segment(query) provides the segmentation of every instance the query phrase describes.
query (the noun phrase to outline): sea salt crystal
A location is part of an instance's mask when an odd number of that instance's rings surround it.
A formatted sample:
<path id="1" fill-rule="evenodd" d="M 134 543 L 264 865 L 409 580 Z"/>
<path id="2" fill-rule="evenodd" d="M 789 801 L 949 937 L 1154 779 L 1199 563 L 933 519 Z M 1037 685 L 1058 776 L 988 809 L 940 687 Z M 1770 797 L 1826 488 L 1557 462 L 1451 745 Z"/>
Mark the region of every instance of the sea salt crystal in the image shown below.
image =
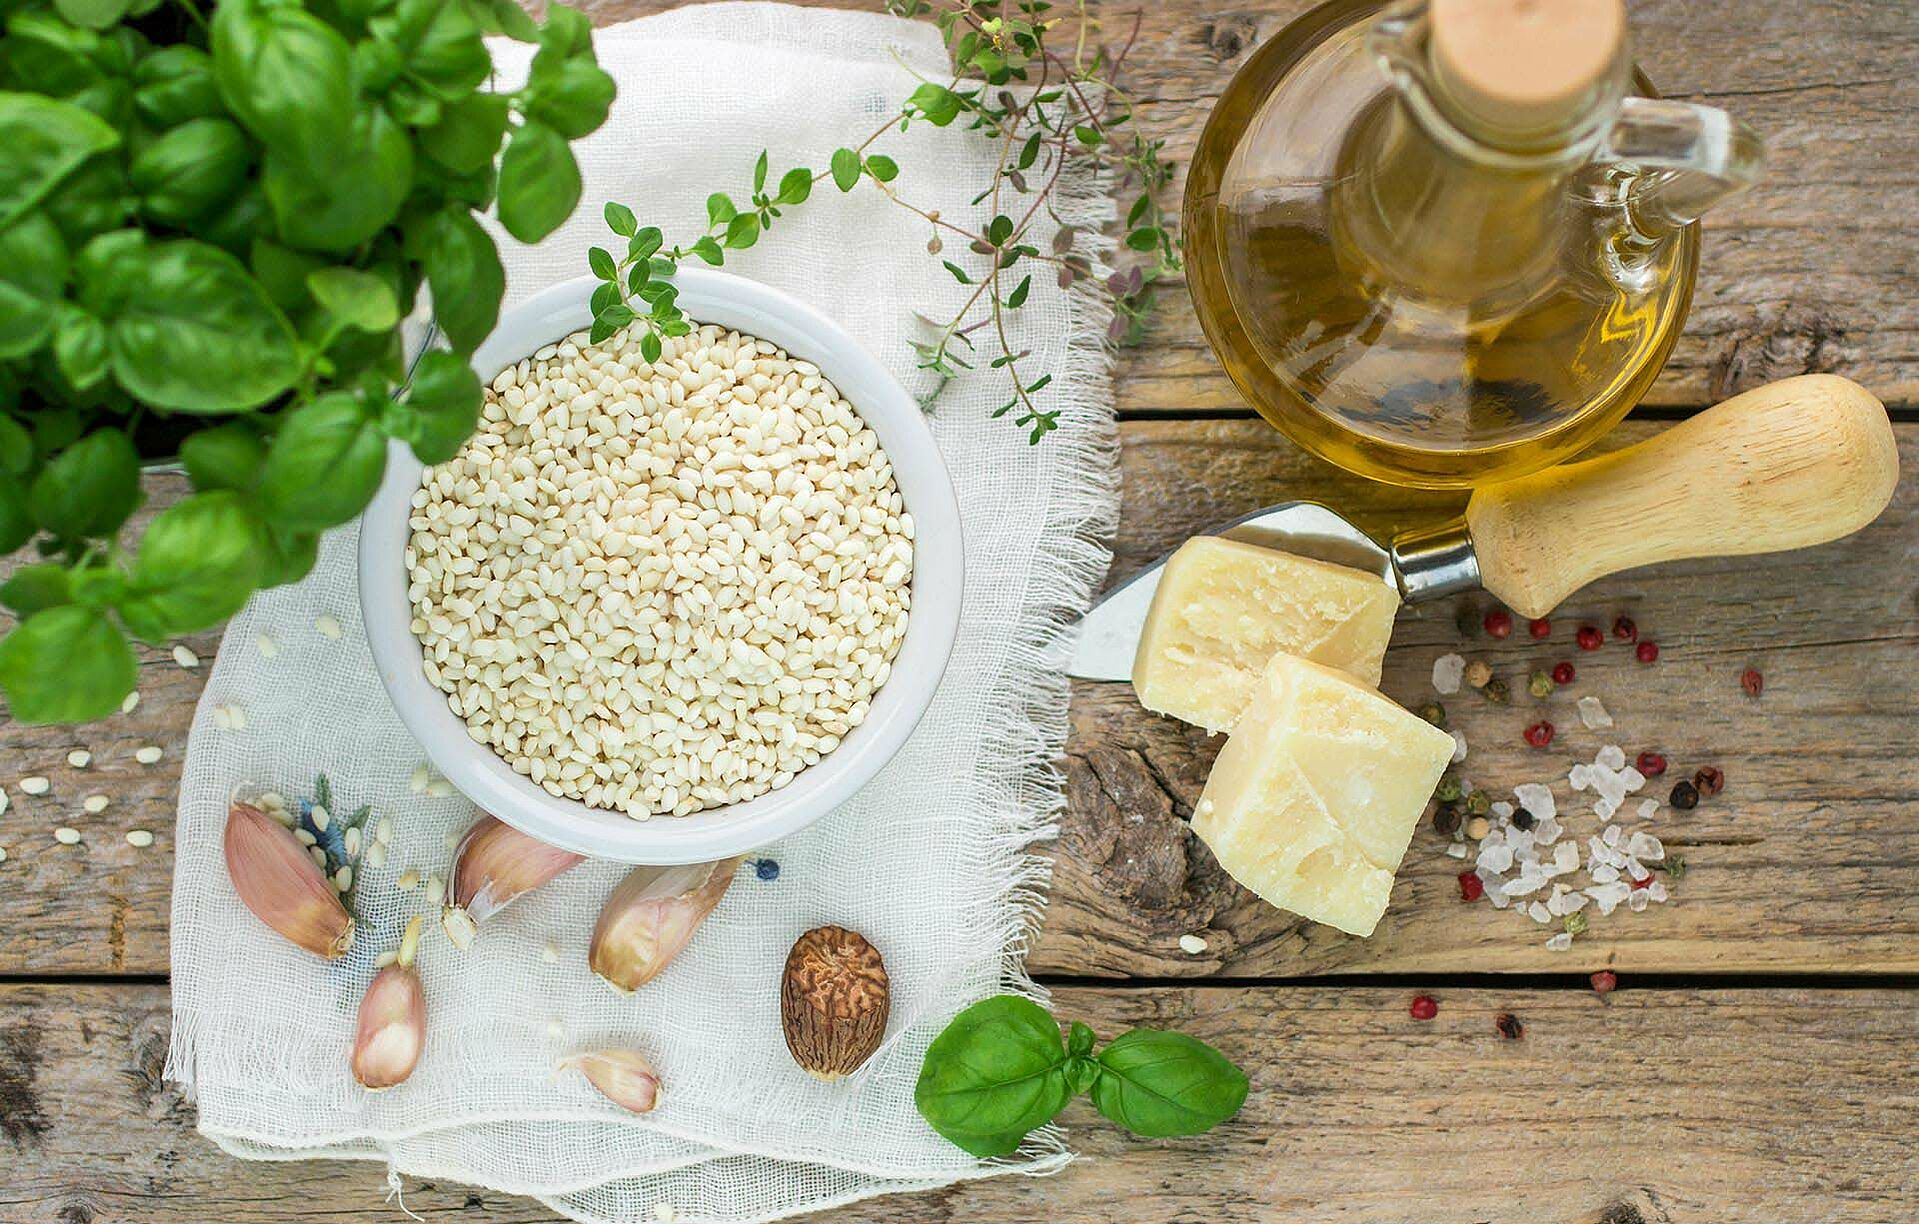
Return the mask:
<path id="1" fill-rule="evenodd" d="M 1531 877 L 1523 875 L 1506 881 L 1501 890 L 1503 894 L 1509 897 L 1519 897 L 1528 895 L 1537 891 L 1545 881 L 1542 877 Z"/>
<path id="2" fill-rule="evenodd" d="M 1594 759 L 1594 765 L 1616 771 L 1624 767 L 1626 762 L 1626 758 L 1623 749 L 1617 745 L 1606 745 L 1599 750 Z"/>
<path id="3" fill-rule="evenodd" d="M 1467 854 L 1467 848 L 1464 843 L 1456 841 L 1446 847 L 1446 853 L 1451 857 L 1458 859 L 1464 859 Z"/>
<path id="4" fill-rule="evenodd" d="M 1452 764 L 1462 763 L 1467 757 L 1468 753 L 1467 742 L 1463 734 L 1456 729 L 1449 732 L 1456 743 L 1451 759 Z"/>
<path id="5" fill-rule="evenodd" d="M 1596 884 L 1606 884 L 1616 881 L 1620 874 L 1618 868 L 1603 862 L 1590 868 L 1590 876 Z"/>
<path id="6" fill-rule="evenodd" d="M 1546 903 L 1546 908 L 1552 916 L 1564 916 L 1568 911 L 1566 898 L 1570 895 L 1564 885 L 1555 884 L 1553 893 Z"/>
<path id="7" fill-rule="evenodd" d="M 1443 695 L 1451 695 L 1459 692 L 1466 664 L 1465 658 L 1457 653 L 1448 653 L 1437 658 L 1434 663 L 1432 673 L 1432 684 L 1436 691 Z"/>
<path id="8" fill-rule="evenodd" d="M 1510 846 L 1499 844 L 1488 846 L 1482 842 L 1480 851 L 1476 860 L 1476 866 L 1494 873 L 1503 873 L 1512 866 L 1514 859 L 1514 851 Z"/>
<path id="9" fill-rule="evenodd" d="M 1651 873 L 1637 858 L 1628 857 L 1625 863 L 1626 874 L 1635 882 L 1647 880 Z"/>
<path id="10" fill-rule="evenodd" d="M 1514 788 L 1514 796 L 1518 803 L 1539 819 L 1549 819 L 1556 816 L 1556 802 L 1549 787 L 1538 783 L 1524 783 Z"/>
<path id="11" fill-rule="evenodd" d="M 1665 857 L 1664 844 L 1657 838 L 1641 830 L 1632 833 L 1627 845 L 1627 853 L 1638 859 L 1648 861 L 1662 861 Z"/>
<path id="12" fill-rule="evenodd" d="M 1527 908 L 1527 914 L 1537 923 L 1544 925 L 1549 924 L 1554 916 L 1544 903 L 1534 901 Z"/>
<path id="13" fill-rule="evenodd" d="M 1569 785 L 1576 791 L 1583 791 L 1589 789 L 1591 785 L 1592 771 L 1590 765 L 1581 763 L 1573 765 L 1568 774 Z"/>
<path id="14" fill-rule="evenodd" d="M 1566 914 L 1575 913 L 1584 908 L 1589 899 L 1583 891 L 1570 891 L 1566 900 Z"/>
<path id="15" fill-rule="evenodd" d="M 1641 801 L 1637 809 L 1637 816 L 1642 820 L 1649 820 L 1653 818 L 1660 805 L 1656 798 L 1650 798 Z"/>
<path id="16" fill-rule="evenodd" d="M 1623 882 L 1596 885 L 1584 891 L 1594 902 L 1602 916 L 1611 914 L 1621 901 L 1634 891 L 1631 887 Z"/>
<path id="17" fill-rule="evenodd" d="M 1505 801 L 1497 801 L 1491 804 L 1490 811 L 1493 816 L 1503 819 L 1509 819 L 1516 811 L 1515 805 Z"/>
<path id="18" fill-rule="evenodd" d="M 1556 847 L 1554 854 L 1554 867 L 1558 873 L 1565 874 L 1578 870 L 1580 858 L 1577 846 L 1567 841 Z"/>
<path id="19" fill-rule="evenodd" d="M 1665 882 L 1656 880 L 1647 886 L 1645 890 L 1651 901 L 1657 903 L 1664 903 L 1668 898 L 1669 892 Z"/>
<path id="20" fill-rule="evenodd" d="M 1558 841 L 1563 831 L 1562 827 L 1555 818 L 1548 817 L 1540 820 L 1534 830 L 1535 844 L 1542 846 L 1549 846 Z"/>
<path id="21" fill-rule="evenodd" d="M 1630 891 L 1628 899 L 1628 906 L 1631 912 L 1637 913 L 1644 912 L 1651 900 L 1646 889 L 1636 889 Z"/>
<path id="22" fill-rule="evenodd" d="M 1507 909 L 1511 902 L 1499 889 L 1489 889 L 1486 895 L 1495 909 L 1502 910 Z"/>
<path id="23" fill-rule="evenodd" d="M 1625 835 L 1623 830 L 1617 827 L 1608 827 L 1600 837 L 1601 844 L 1609 848 L 1616 847 Z"/>
<path id="24" fill-rule="evenodd" d="M 1588 729 L 1607 729 L 1614 726 L 1614 720 L 1597 696 L 1586 695 L 1580 698 L 1575 705 L 1582 724 Z"/>
<path id="25" fill-rule="evenodd" d="M 1647 779 L 1635 766 L 1628 766 L 1618 775 L 1624 790 L 1628 793 L 1634 793 L 1643 787 Z"/>
<path id="26" fill-rule="evenodd" d="M 1573 938 L 1571 934 L 1566 932 L 1561 932 L 1550 937 L 1546 942 L 1546 947 L 1550 950 L 1557 951 L 1566 951 L 1570 949 Z"/>
<path id="27" fill-rule="evenodd" d="M 1610 821 L 1617 812 L 1619 805 L 1618 801 L 1609 797 L 1605 797 L 1596 802 L 1593 806 L 1594 813 L 1603 821 Z"/>

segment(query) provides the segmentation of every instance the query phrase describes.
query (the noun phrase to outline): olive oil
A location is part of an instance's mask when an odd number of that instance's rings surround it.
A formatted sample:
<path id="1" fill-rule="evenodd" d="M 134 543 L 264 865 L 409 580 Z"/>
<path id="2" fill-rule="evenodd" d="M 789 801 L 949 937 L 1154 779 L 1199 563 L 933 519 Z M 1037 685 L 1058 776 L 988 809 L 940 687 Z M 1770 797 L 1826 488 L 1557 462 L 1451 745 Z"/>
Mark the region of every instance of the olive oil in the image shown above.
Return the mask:
<path id="1" fill-rule="evenodd" d="M 1205 129 L 1190 173 L 1185 212 L 1190 287 L 1200 319 L 1225 368 L 1260 413 L 1311 451 L 1370 478 L 1423 487 L 1462 487 L 1508 479 L 1546 466 L 1590 444 L 1630 409 L 1655 379 L 1684 323 L 1699 255 L 1697 228 L 1669 196 L 1696 205 L 1708 195 L 1677 169 L 1656 175 L 1607 157 L 1630 79 L 1623 53 L 1532 143 L 1494 138 L 1442 110 L 1430 72 L 1426 5 L 1399 5 L 1382 17 L 1372 0 L 1338 0 L 1305 16 L 1255 53 L 1222 97 Z M 1700 108 L 1651 102 L 1689 115 Z"/>

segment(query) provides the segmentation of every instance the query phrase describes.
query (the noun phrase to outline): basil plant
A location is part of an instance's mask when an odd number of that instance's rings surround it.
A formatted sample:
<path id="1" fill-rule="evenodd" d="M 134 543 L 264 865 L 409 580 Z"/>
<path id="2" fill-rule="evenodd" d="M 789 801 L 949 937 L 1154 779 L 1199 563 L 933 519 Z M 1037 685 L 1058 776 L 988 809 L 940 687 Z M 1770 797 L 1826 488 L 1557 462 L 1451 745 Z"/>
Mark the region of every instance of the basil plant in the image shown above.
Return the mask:
<path id="1" fill-rule="evenodd" d="M 0 598 L 18 621 L 0 640 L 0 688 L 19 722 L 80 722 L 113 712 L 136 683 L 132 636 L 152 643 L 218 625 L 257 589 L 298 580 L 313 566 L 319 533 L 358 514 L 381 481 L 388 438 L 403 440 L 426 463 L 449 459 L 475 427 L 483 391 L 467 360 L 497 319 L 505 278 L 495 244 L 474 217 L 490 207 L 515 239 L 538 241 L 573 212 L 582 184 L 569 144 L 604 122 L 615 86 L 595 62 L 588 19 L 556 5 L 541 25 L 508 0 L 194 0 L 0 0 L 0 555 L 22 552 Z M 136 542 L 122 529 L 141 502 L 144 459 L 178 459 L 195 491 L 153 517 Z M 399 325 L 425 283 L 449 349 L 426 352 L 407 379 Z M 525 87 L 490 91 L 489 33 L 538 44 Z"/>

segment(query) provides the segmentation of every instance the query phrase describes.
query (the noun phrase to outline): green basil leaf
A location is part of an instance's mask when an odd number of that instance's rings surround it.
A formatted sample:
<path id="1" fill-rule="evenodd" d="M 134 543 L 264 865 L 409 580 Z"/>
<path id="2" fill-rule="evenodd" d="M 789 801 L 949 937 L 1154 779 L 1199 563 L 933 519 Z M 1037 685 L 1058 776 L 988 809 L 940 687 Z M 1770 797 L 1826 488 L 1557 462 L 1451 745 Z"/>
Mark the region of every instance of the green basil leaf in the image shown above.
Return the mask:
<path id="1" fill-rule="evenodd" d="M 238 257 L 250 254 L 252 243 L 261 238 L 278 239 L 278 235 L 270 204 L 260 180 L 248 180 L 230 202 L 197 219 L 190 228 L 202 239 Z"/>
<path id="2" fill-rule="evenodd" d="M 1069 1025 L 1067 1041 L 1068 1054 L 1075 1058 L 1082 1058 L 1090 1055 L 1097 1038 L 1093 1030 L 1083 1022 L 1075 1021 Z"/>
<path id="3" fill-rule="evenodd" d="M 0 411 L 0 475 L 11 476 L 23 475 L 30 470 L 34 459 L 34 447 L 32 438 L 28 431 L 9 416 Z"/>
<path id="4" fill-rule="evenodd" d="M 97 609 L 68 605 L 44 610 L 27 619 L 0 640 L 0 689 L 7 696 L 14 719 L 23 724 L 69 723 L 93 720 L 114 712 L 137 681 L 137 662 L 122 633 Z"/>
<path id="5" fill-rule="evenodd" d="M 0 92 L 0 228 L 6 227 L 27 210 L 34 207 L 89 158 L 119 145 L 119 134 L 101 118 L 72 103 L 31 94 Z"/>
<path id="6" fill-rule="evenodd" d="M 23 619 L 46 608 L 73 603 L 73 586 L 70 572 L 64 565 L 43 563 L 20 567 L 0 588 L 0 601 Z"/>
<path id="7" fill-rule="evenodd" d="M 0 359 L 19 357 L 37 350 L 53 332 L 68 271 L 67 249 L 62 235 L 43 210 L 35 210 L 0 231 Z"/>
<path id="8" fill-rule="evenodd" d="M 367 332 L 386 332 L 396 326 L 399 319 L 399 305 L 390 284 L 374 274 L 345 267 L 326 267 L 311 273 L 306 282 L 308 290 L 323 309 L 343 325 Z"/>
<path id="9" fill-rule="evenodd" d="M 97 33 L 76 26 L 47 11 L 21 10 L 17 5 L 5 24 L 6 67 L 14 87 L 23 92 L 70 100 L 102 82 L 107 75 L 100 61 L 103 42 Z"/>
<path id="10" fill-rule="evenodd" d="M 115 25 L 126 15 L 131 5 L 131 0 L 54 0 L 54 8 L 59 15 L 75 25 L 92 30 L 105 30 Z"/>
<path id="11" fill-rule="evenodd" d="M 179 226 L 229 200 L 247 177 L 252 161 L 246 138 L 238 126 L 225 118 L 198 118 L 172 128 L 142 150 L 129 166 L 129 184 L 140 195 L 142 209 L 152 218 Z"/>
<path id="12" fill-rule="evenodd" d="M 1096 1057 L 1101 1071 L 1091 1090 L 1094 1105 L 1105 1116 L 1141 1136 L 1155 1138 L 1201 1134 L 1238 1113 L 1250 1087 L 1244 1072 L 1211 1046 L 1182 1033 L 1136 1027 L 1106 1045 Z"/>
<path id="13" fill-rule="evenodd" d="M 1091 1088 L 1099 1076 L 1099 1065 L 1095 1059 L 1082 1055 L 1069 1056 L 1065 1069 L 1069 1090 L 1076 1097 Z"/>
<path id="14" fill-rule="evenodd" d="M 0 553 L 9 553 L 26 543 L 36 532 L 27 503 L 26 489 L 19 481 L 0 481 Z"/>
<path id="15" fill-rule="evenodd" d="M 242 411 L 259 406 L 289 388 L 302 370 L 291 327 L 247 270 L 233 255 L 202 243 L 182 240 L 152 245 L 105 270 L 126 290 L 111 313 L 102 311 L 109 329 L 113 373 L 120 385 L 152 405 L 184 412 L 215 414 Z"/>
<path id="16" fill-rule="evenodd" d="M 180 444 L 180 460 L 195 488 L 203 491 L 223 489 L 244 492 L 251 491 L 259 482 L 267 447 L 250 425 L 234 421 L 191 433 Z"/>
<path id="17" fill-rule="evenodd" d="M 270 524 L 299 531 L 320 530 L 349 520 L 363 509 L 379 485 L 386 458 L 386 444 L 354 394 L 335 391 L 287 412 L 268 449 L 260 493 Z"/>
<path id="18" fill-rule="evenodd" d="M 249 245 L 249 268 L 271 300 L 290 316 L 304 310 L 313 300 L 307 285 L 308 275 L 328 266 L 324 258 L 305 252 L 298 252 L 267 239 L 255 237 Z"/>
<path id="19" fill-rule="evenodd" d="M 107 375 L 109 363 L 109 346 L 107 328 L 100 321 L 77 307 L 68 306 L 60 312 L 60 319 L 54 338 L 54 355 L 61 374 L 74 389 L 83 390 L 93 387 Z"/>
<path id="20" fill-rule="evenodd" d="M 513 0 L 475 0 L 474 11 L 484 31 L 489 34 L 501 34 L 523 43 L 533 43 L 538 39 L 540 31 L 537 23 Z"/>
<path id="21" fill-rule="evenodd" d="M 453 346 L 463 352 L 472 352 L 495 327 L 504 290 L 504 273 L 493 239 L 464 208 L 452 207 L 430 215 L 409 233 L 411 252 L 423 267 L 431 291 L 435 318 Z"/>
<path id="22" fill-rule="evenodd" d="M 582 12 L 557 4 L 549 6 L 546 22 L 537 32 L 537 41 L 543 50 L 564 57 L 572 57 L 591 51 L 592 23 Z"/>
<path id="23" fill-rule="evenodd" d="M 529 119 L 514 132 L 501 161 L 498 208 L 499 220 L 508 233 L 522 242 L 535 243 L 558 227 L 573 212 L 581 194 L 580 172 L 564 137 L 549 125 Z"/>
<path id="24" fill-rule="evenodd" d="M 849 192 L 856 185 L 860 176 L 861 163 L 859 155 L 851 148 L 839 148 L 831 155 L 830 168 L 834 182 L 842 192 Z"/>
<path id="25" fill-rule="evenodd" d="M 408 72 L 443 98 L 453 100 L 467 96 L 487 79 L 493 67 L 478 24 L 473 19 L 464 0 L 400 0 L 391 13 L 370 23 L 376 34 L 386 33 L 403 52 Z"/>
<path id="26" fill-rule="evenodd" d="M 311 571 L 317 559 L 318 533 L 296 531 L 268 524 L 264 530 L 265 563 L 257 585 L 263 589 L 299 581 Z"/>
<path id="27" fill-rule="evenodd" d="M 730 222 L 738 213 L 737 207 L 726 194 L 716 192 L 708 196 L 706 207 L 710 227 Z"/>
<path id="28" fill-rule="evenodd" d="M 597 129 L 605 120 L 615 95 L 615 85 L 611 77 L 594 63 L 586 59 L 572 58 L 561 62 L 544 75 L 535 74 L 529 82 L 529 95 L 525 107 L 527 116 L 551 127 L 569 139 L 577 139 Z"/>
<path id="29" fill-rule="evenodd" d="M 313 14 L 293 5 L 270 5 L 267 0 L 220 0 L 213 10 L 210 40 L 215 79 L 232 113 L 282 160 L 313 176 L 339 176 L 344 170 L 338 159 L 352 136 L 356 111 L 350 46 L 342 35 Z"/>
<path id="30" fill-rule="evenodd" d="M 1027 1133 L 1053 1119 L 1070 1098 L 1065 1052 L 1057 1024 L 1042 1006 L 1019 996 L 1005 995 L 984 999 L 960 1012 L 929 1046 L 913 1096 L 919 1112 L 937 1132 L 974 1156 L 998 1156 L 1013 1152 Z"/>
<path id="31" fill-rule="evenodd" d="M 238 610 L 256 588 L 266 559 L 263 529 L 239 494 L 226 490 L 195 493 L 158 514 L 144 531 L 132 568 L 128 588 L 117 608 L 123 620 L 136 635 L 154 642 L 212 627 Z"/>
<path id="32" fill-rule="evenodd" d="M 490 166 L 499 152 L 508 124 L 512 104 L 505 96 L 488 93 L 475 93 L 466 97 L 445 102 L 439 121 L 415 133 L 421 148 L 436 163 L 463 174 L 475 173 Z"/>
<path id="33" fill-rule="evenodd" d="M 143 501 L 137 451 L 128 436 L 118 428 L 100 428 L 61 450 L 46 463 L 29 487 L 28 502 L 33 519 L 43 529 L 64 539 L 106 536 L 117 530 Z"/>
<path id="34" fill-rule="evenodd" d="M 169 128 L 194 118 L 223 116 L 226 112 L 213 72 L 211 58 L 198 48 L 185 43 L 158 49 L 144 57 L 135 68 L 133 102 L 141 116 L 157 127 Z"/>
<path id="35" fill-rule="evenodd" d="M 290 245 L 303 249 L 344 253 L 356 248 L 396 218 L 413 185 L 414 171 L 412 145 L 405 130 L 383 108 L 375 107 L 359 115 L 351 127 L 351 134 L 334 147 L 325 173 L 309 172 L 296 160 L 270 151 L 265 163 L 264 187 L 282 238 Z"/>
<path id="36" fill-rule="evenodd" d="M 776 197 L 777 202 L 787 204 L 795 204 L 803 202 L 810 196 L 813 180 L 812 171 L 804 168 L 795 168 L 785 173 L 780 181 Z"/>
<path id="37" fill-rule="evenodd" d="M 442 350 L 431 350 L 421 357 L 404 400 L 389 403 L 383 413 L 383 425 L 387 435 L 407 442 L 422 462 L 432 464 L 446 461 L 456 455 L 477 426 L 483 395 L 481 382 L 468 363 L 456 355 Z"/>

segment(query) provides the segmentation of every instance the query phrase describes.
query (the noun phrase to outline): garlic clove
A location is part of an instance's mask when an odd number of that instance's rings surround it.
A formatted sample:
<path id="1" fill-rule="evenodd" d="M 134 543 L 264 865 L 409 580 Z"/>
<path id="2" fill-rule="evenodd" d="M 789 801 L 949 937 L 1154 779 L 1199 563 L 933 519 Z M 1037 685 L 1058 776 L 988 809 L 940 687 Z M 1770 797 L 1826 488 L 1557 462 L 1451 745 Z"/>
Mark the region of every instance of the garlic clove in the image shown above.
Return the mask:
<path id="1" fill-rule="evenodd" d="M 661 1097 L 661 1086 L 657 1073 L 647 1059 L 637 1052 L 626 1050 L 609 1050 L 577 1055 L 561 1060 L 559 1069 L 577 1069 L 608 1099 L 634 1113 L 646 1113 L 655 1108 Z"/>
<path id="2" fill-rule="evenodd" d="M 479 924 L 514 900 L 584 862 L 584 856 L 558 849 L 525 834 L 484 812 L 470 827 L 454 851 L 450 896 L 442 915 L 442 925 L 451 942 L 460 949 L 469 946 Z"/>
<path id="3" fill-rule="evenodd" d="M 425 1043 L 425 999 L 422 984 L 414 967 L 423 919 L 416 915 L 409 923 L 393 964 L 378 970 L 360 1004 L 351 1067 L 355 1080 L 370 1090 L 384 1090 L 405 1081 L 414 1070 Z"/>
<path id="4" fill-rule="evenodd" d="M 337 896 L 324 873 L 298 841 L 291 830 L 249 803 L 232 802 L 224 835 L 224 851 L 228 873 L 241 900 L 264 923 L 291 942 L 326 959 L 337 959 L 351 947 L 355 922 Z"/>
<path id="5" fill-rule="evenodd" d="M 645 866 L 635 869 L 614 891 L 601 910 L 588 952 L 591 969 L 620 991 L 631 992 L 655 977 L 684 947 L 727 890 L 742 859 L 737 857 L 713 863 L 661 867 Z"/>

